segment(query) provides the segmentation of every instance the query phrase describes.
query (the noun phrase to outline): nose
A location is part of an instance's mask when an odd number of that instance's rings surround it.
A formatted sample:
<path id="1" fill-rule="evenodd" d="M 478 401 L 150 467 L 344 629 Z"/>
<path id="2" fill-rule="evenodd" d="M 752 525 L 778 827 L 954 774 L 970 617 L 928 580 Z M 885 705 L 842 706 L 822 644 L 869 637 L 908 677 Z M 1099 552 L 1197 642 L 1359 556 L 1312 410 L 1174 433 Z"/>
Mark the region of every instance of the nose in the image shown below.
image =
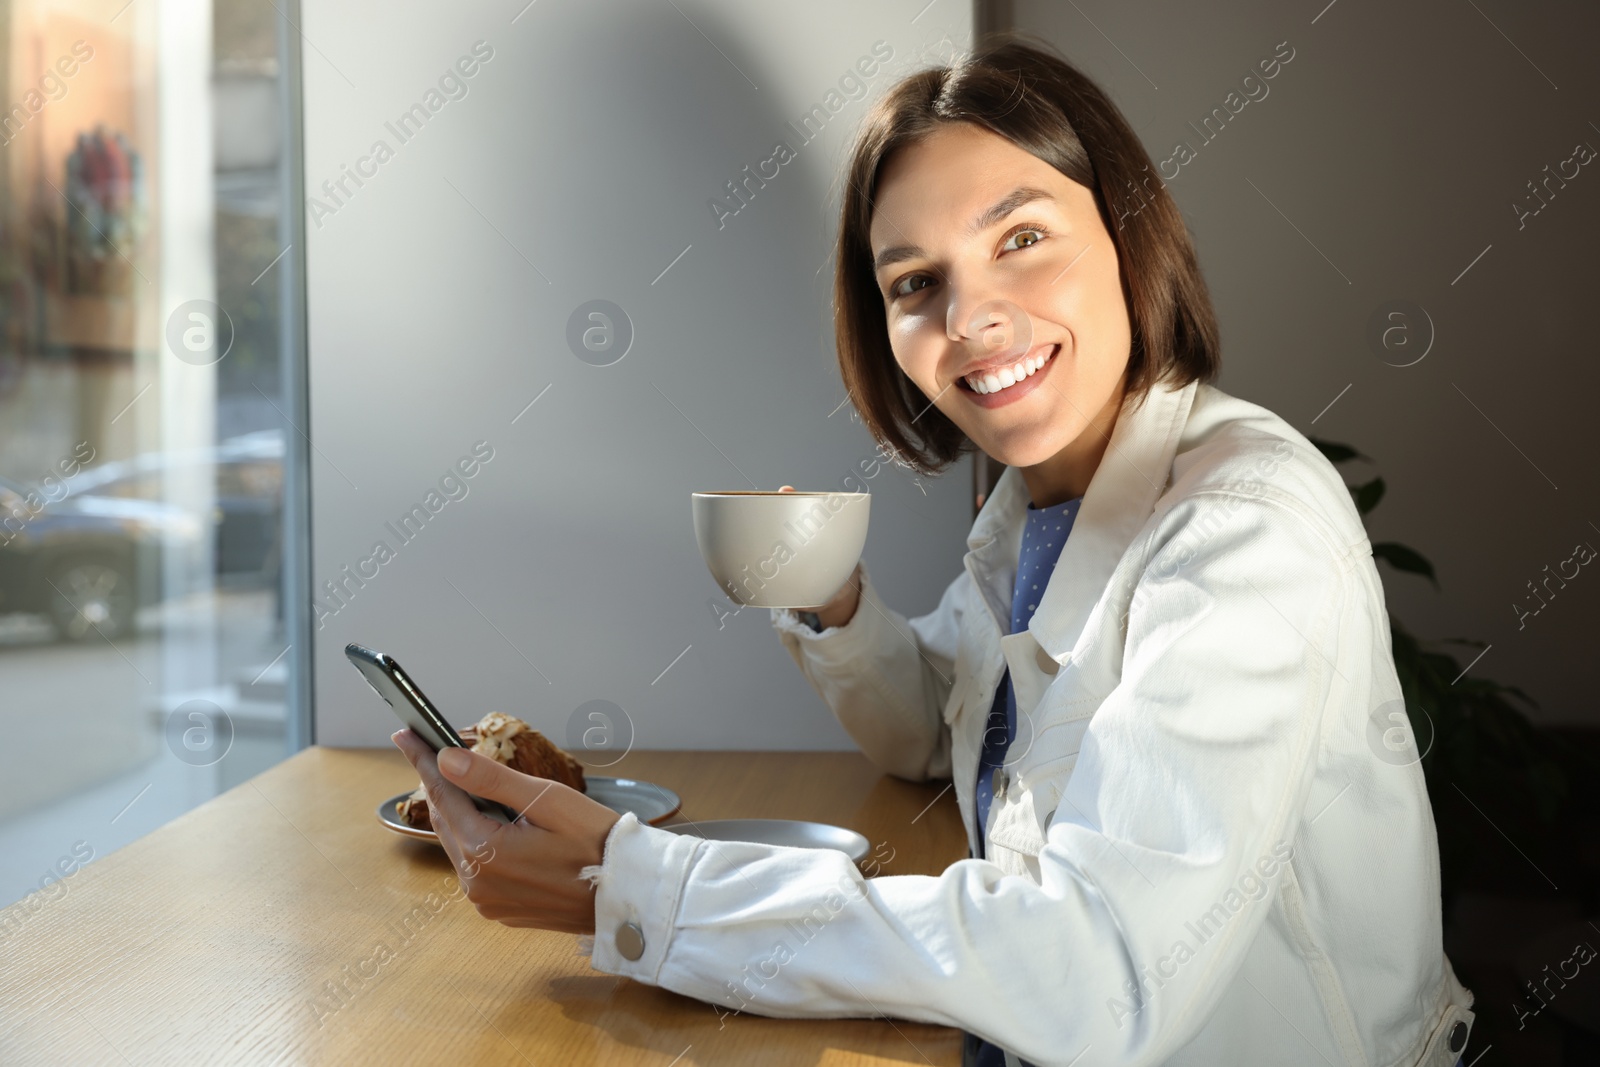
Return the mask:
<path id="1" fill-rule="evenodd" d="M 985 324 L 976 314 L 983 305 L 992 302 L 990 294 L 968 281 L 958 280 L 953 275 L 946 278 L 947 305 L 946 312 L 946 334 L 952 342 L 965 342 L 982 330 Z"/>
<path id="2" fill-rule="evenodd" d="M 1032 347 L 1033 330 L 1031 319 L 1024 310 L 1012 302 L 989 292 L 976 292 L 969 286 L 964 292 L 952 285 L 947 290 L 951 295 L 947 311 L 946 332 L 951 341 L 963 344 L 969 350 L 969 357 L 982 358 L 1020 356 Z"/>

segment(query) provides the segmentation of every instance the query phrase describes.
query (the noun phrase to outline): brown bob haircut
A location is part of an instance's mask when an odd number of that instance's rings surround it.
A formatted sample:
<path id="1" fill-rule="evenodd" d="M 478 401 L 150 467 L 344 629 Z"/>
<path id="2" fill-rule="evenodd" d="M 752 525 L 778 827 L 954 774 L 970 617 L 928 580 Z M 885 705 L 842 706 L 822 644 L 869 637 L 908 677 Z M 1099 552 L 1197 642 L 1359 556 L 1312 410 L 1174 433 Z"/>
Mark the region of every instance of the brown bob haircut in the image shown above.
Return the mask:
<path id="1" fill-rule="evenodd" d="M 992 38 L 956 63 L 916 72 L 892 87 L 865 118 L 847 166 L 837 247 L 834 289 L 836 347 L 842 379 L 872 435 L 922 474 L 937 474 L 977 446 L 899 368 L 889 343 L 885 306 L 874 275 L 869 234 L 881 169 L 890 154 L 950 123 L 974 123 L 1010 141 L 1092 191 L 1117 252 L 1132 333 L 1125 389 L 1135 404 L 1141 404 L 1149 387 L 1162 379 L 1179 386 L 1215 378 L 1219 365 L 1219 331 L 1190 237 L 1175 203 L 1155 175 L 1149 156 L 1122 114 L 1098 86 L 1041 42 L 1008 33 Z"/>

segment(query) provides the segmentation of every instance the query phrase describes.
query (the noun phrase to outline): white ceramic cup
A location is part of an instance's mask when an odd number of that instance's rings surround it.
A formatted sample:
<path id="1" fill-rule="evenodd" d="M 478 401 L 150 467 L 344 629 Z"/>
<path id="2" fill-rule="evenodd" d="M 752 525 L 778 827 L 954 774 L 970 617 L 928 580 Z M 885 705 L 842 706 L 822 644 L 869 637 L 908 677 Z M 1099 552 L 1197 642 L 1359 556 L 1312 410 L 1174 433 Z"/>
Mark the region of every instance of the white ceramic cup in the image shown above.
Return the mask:
<path id="1" fill-rule="evenodd" d="M 863 492 L 783 492 L 733 491 L 692 493 L 692 512 L 697 543 L 711 573 L 734 604 L 774 608 L 808 608 L 822 605 L 841 589 L 860 559 L 868 529 L 870 494 Z"/>

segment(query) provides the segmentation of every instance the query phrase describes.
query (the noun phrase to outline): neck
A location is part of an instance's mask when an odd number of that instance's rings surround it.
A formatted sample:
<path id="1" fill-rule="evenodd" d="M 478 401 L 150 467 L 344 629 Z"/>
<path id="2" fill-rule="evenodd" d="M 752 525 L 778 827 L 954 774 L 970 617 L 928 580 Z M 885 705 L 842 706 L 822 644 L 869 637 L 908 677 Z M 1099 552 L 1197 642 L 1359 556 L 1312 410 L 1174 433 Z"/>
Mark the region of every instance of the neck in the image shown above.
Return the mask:
<path id="1" fill-rule="evenodd" d="M 1125 377 L 1108 400 L 1081 433 L 1058 453 L 1035 465 L 1019 468 L 1035 509 L 1047 508 L 1084 495 L 1106 451 L 1125 396 Z"/>

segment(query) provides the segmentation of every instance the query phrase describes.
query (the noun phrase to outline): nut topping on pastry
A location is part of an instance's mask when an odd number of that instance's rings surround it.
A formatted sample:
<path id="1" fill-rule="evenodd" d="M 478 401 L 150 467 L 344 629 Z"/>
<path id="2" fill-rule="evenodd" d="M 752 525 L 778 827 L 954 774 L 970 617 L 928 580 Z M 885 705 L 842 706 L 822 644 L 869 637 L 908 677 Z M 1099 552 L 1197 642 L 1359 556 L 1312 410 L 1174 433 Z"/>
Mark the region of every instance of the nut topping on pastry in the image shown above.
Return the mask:
<path id="1" fill-rule="evenodd" d="M 472 751 L 483 754 L 522 773 L 554 780 L 583 792 L 586 788 L 582 763 L 518 718 L 496 711 L 487 714 L 476 724 L 461 730 L 461 738 L 470 744 Z M 433 831 L 424 788 L 419 787 L 412 795 L 396 804 L 397 813 L 404 823 L 418 829 Z"/>
<path id="2" fill-rule="evenodd" d="M 411 827 L 432 832 L 431 818 L 427 803 L 425 789 L 419 787 L 413 794 L 397 803 L 396 810 L 401 820 Z"/>
<path id="3" fill-rule="evenodd" d="M 485 715 L 473 729 L 477 739 L 471 746 L 472 750 L 491 757 L 499 762 L 512 766 L 516 748 L 513 740 L 528 730 L 526 722 L 495 710 Z"/>

